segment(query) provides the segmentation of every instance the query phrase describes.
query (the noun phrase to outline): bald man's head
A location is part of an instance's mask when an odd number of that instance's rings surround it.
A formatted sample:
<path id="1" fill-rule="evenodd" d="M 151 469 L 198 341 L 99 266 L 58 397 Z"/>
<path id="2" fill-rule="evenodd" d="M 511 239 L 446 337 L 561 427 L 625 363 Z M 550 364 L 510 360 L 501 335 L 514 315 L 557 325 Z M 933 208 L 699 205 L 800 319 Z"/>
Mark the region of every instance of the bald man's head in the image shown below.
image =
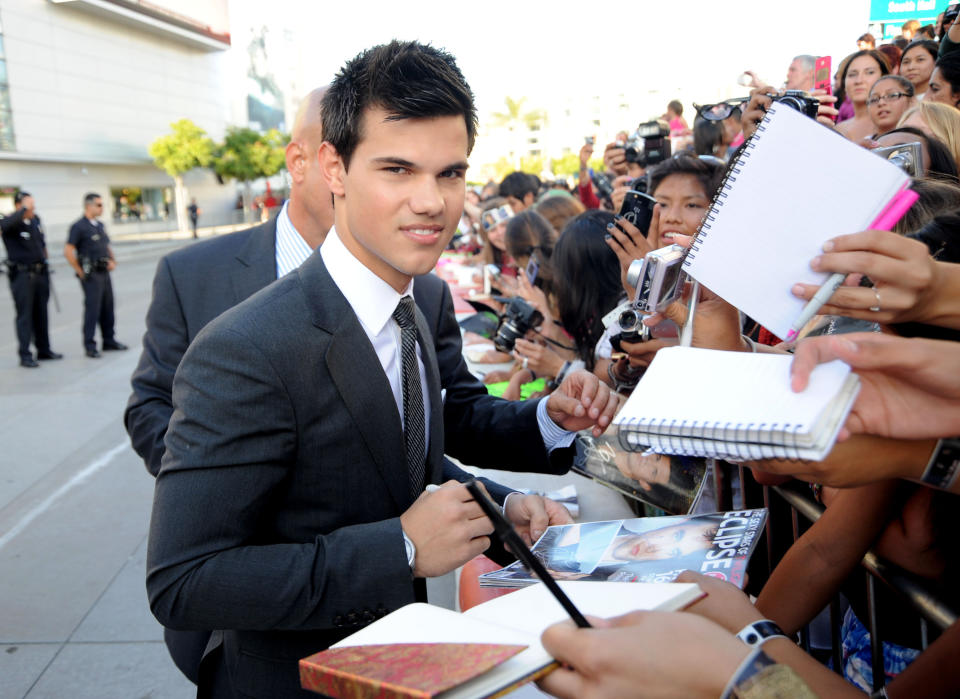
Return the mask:
<path id="1" fill-rule="evenodd" d="M 320 172 L 318 152 L 323 140 L 322 134 L 321 103 L 326 87 L 313 90 L 303 99 L 295 119 L 290 142 L 286 149 L 286 165 L 292 181 L 290 203 L 288 207 L 288 214 L 294 226 L 308 244 L 315 248 L 319 245 L 333 224 L 333 213 L 332 196 Z"/>
<path id="2" fill-rule="evenodd" d="M 309 141 L 316 144 L 318 149 L 322 139 L 322 130 L 321 107 L 322 98 L 327 89 L 325 86 L 314 90 L 307 95 L 300 104 L 291 133 L 291 139 L 297 141 Z"/>

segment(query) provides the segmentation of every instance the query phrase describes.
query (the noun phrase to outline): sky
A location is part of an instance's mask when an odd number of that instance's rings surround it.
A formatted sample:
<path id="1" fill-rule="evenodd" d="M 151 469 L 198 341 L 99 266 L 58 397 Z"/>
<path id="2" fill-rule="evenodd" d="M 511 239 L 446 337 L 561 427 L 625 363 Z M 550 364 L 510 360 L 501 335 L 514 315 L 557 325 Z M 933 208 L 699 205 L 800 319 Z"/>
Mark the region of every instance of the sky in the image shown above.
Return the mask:
<path id="1" fill-rule="evenodd" d="M 834 63 L 856 49 L 855 39 L 867 29 L 870 0 L 811 0 L 794 4 L 779 0 L 705 0 L 562 2 L 545 3 L 522 0 L 467 3 L 429 0 L 400 3 L 377 0 L 273 0 L 269 6 L 293 21 L 304 37 L 300 46 L 304 84 L 325 84 L 345 61 L 363 49 L 395 38 L 428 41 L 453 53 L 475 93 L 480 117 L 503 108 L 504 96 L 528 97 L 530 103 L 549 100 L 551 94 L 594 95 L 613 100 L 622 92 L 635 104 L 655 90 L 658 102 L 677 96 L 688 104 L 747 94 L 735 81 L 744 69 L 751 69 L 773 84 L 781 84 L 792 56 L 803 53 L 834 56 Z M 637 122 L 650 115 L 637 114 Z"/>

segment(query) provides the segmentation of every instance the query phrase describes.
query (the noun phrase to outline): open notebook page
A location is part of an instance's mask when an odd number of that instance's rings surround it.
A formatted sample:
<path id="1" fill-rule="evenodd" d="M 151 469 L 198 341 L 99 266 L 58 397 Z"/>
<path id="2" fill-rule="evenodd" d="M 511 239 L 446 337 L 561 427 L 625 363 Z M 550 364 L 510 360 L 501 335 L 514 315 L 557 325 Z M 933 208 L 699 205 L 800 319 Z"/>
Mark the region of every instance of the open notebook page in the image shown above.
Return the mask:
<path id="1" fill-rule="evenodd" d="M 865 230 L 909 179 L 899 168 L 790 107 L 775 103 L 768 112 L 767 119 L 740 161 L 713 209 L 713 221 L 707 221 L 685 264 L 685 270 L 698 281 L 783 339 L 805 304 L 789 292 L 795 282 L 821 285 L 828 276 L 810 269 L 809 264 L 829 238 Z"/>

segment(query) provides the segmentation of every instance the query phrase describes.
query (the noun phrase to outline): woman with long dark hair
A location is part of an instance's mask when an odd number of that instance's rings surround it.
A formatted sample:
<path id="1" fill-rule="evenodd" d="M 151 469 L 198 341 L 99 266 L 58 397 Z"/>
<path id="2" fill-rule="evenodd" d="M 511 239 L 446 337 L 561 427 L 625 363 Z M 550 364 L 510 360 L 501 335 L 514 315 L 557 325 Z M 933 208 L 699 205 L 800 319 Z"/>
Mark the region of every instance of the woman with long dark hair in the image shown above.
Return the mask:
<path id="1" fill-rule="evenodd" d="M 620 265 L 616 255 L 606 242 L 607 226 L 614 221 L 614 214 L 599 210 L 591 210 L 577 216 L 566 225 L 555 247 L 552 260 L 557 281 L 555 294 L 557 307 L 563 327 L 572 336 L 578 357 L 592 370 L 596 365 L 594 349 L 604 333 L 603 316 L 618 305 L 624 293 L 620 283 Z"/>

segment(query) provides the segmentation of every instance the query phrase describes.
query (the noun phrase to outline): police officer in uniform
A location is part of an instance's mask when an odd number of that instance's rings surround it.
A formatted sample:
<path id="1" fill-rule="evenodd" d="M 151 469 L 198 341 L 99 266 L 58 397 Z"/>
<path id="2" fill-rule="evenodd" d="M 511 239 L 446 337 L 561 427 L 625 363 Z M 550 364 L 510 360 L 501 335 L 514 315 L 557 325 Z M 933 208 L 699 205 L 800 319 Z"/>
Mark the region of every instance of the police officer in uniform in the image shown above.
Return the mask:
<path id="1" fill-rule="evenodd" d="M 35 368 L 40 365 L 37 360 L 60 359 L 62 355 L 51 350 L 48 333 L 47 305 L 50 293 L 50 284 L 44 233 L 39 217 L 35 214 L 33 197 L 28 192 L 20 191 L 15 196 L 16 212 L 0 220 L 0 229 L 7 252 L 6 265 L 16 312 L 16 328 L 19 346 L 20 365 L 27 368 Z M 35 359 L 30 349 L 31 337 L 38 353 Z"/>
<path id="2" fill-rule="evenodd" d="M 102 197 L 95 193 L 88 193 L 84 198 L 84 216 L 70 226 L 67 244 L 64 249 L 64 255 L 79 279 L 84 293 L 84 313 L 83 334 L 86 356 L 93 358 L 101 358 L 95 339 L 95 332 L 98 322 L 101 330 L 103 351 L 126 350 L 127 346 L 117 341 L 114 336 L 114 306 L 112 288 L 109 272 L 115 268 L 116 264 L 104 226 L 98 219 L 103 209 Z"/>

